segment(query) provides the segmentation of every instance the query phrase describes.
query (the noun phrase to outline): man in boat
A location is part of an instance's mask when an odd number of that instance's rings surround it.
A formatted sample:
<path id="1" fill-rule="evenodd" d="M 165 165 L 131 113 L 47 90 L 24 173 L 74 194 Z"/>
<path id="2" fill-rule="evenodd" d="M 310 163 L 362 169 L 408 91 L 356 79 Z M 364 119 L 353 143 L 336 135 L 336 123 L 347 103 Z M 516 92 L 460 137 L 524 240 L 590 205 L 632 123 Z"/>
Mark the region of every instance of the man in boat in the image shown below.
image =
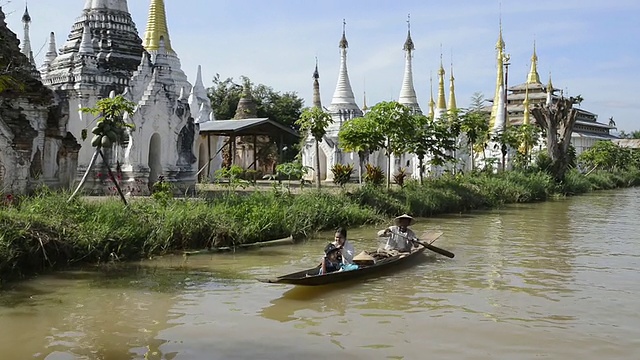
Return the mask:
<path id="1" fill-rule="evenodd" d="M 353 264 L 353 259 L 355 250 L 352 244 L 347 239 L 347 232 L 346 228 L 341 227 L 336 230 L 335 239 L 333 245 L 340 250 L 341 255 L 343 264 L 348 265 Z"/>
<path id="2" fill-rule="evenodd" d="M 378 237 L 388 237 L 384 250 L 396 250 L 400 252 L 410 252 L 414 244 L 412 240 L 417 240 L 415 233 L 408 227 L 415 223 L 415 219 L 407 214 L 403 214 L 403 215 L 396 217 L 394 221 L 395 225 L 387 228 L 378 232 Z"/>

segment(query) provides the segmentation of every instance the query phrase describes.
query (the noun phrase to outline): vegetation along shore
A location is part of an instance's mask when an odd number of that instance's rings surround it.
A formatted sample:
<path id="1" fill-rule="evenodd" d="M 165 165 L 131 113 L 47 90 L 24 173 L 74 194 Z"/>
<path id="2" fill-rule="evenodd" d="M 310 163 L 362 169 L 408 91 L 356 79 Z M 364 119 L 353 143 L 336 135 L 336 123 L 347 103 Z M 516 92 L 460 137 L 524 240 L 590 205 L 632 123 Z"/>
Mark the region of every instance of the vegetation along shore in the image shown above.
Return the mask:
<path id="1" fill-rule="evenodd" d="M 369 184 L 336 192 L 306 189 L 294 195 L 284 187 L 276 187 L 267 191 L 237 192 L 232 189 L 210 198 L 175 199 L 165 193 L 131 202 L 126 207 L 116 198 L 97 201 L 79 198 L 66 202 L 69 194 L 49 191 L 46 187 L 27 197 L 4 196 L 0 210 L 0 278 L 5 281 L 51 269 L 86 263 L 98 263 L 119 260 L 135 260 L 178 250 L 210 248 L 271 240 L 288 236 L 300 237 L 339 226 L 353 226 L 384 222 L 388 217 L 405 212 L 422 217 L 497 207 L 503 204 L 542 201 L 557 196 L 580 194 L 594 190 L 640 185 L 640 171 L 636 165 L 581 174 L 576 169 L 569 172 L 562 183 L 556 183 L 551 175 L 538 169 L 463 175 L 449 175 L 425 180 L 423 184 L 411 181 L 387 190 L 380 186 Z"/>

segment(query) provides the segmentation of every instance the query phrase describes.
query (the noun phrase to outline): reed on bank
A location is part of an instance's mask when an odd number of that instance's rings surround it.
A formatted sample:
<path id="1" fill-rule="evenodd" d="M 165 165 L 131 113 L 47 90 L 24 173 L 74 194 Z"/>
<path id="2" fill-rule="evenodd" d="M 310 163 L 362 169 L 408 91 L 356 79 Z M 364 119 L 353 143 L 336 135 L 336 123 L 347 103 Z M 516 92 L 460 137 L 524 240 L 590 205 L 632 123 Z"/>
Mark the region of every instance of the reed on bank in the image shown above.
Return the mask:
<path id="1" fill-rule="evenodd" d="M 283 190 L 259 191 L 245 193 L 227 192 L 211 199 L 138 199 L 125 208 L 116 198 L 93 200 L 79 199 L 66 203 L 67 194 L 42 189 L 31 196 L 15 199 L 4 199 L 0 208 L 0 279 L 6 279 L 71 264 L 104 262 L 116 259 L 134 260 L 175 250 L 228 246 L 270 240 L 287 236 L 302 237 L 317 231 L 332 229 L 341 226 L 354 226 L 384 222 L 386 218 L 403 213 L 424 216 L 496 207 L 508 203 L 543 201 L 553 196 L 579 194 L 593 190 L 640 185 L 640 170 L 631 170 L 617 173 L 595 173 L 585 176 L 576 171 L 570 172 L 562 184 L 556 184 L 549 175 L 541 172 L 526 173 L 512 172 L 458 176 L 446 176 L 426 181 L 424 185 L 409 181 L 404 187 L 387 191 L 380 188 L 367 186 L 351 191 L 331 192 L 305 191 L 296 195 Z"/>

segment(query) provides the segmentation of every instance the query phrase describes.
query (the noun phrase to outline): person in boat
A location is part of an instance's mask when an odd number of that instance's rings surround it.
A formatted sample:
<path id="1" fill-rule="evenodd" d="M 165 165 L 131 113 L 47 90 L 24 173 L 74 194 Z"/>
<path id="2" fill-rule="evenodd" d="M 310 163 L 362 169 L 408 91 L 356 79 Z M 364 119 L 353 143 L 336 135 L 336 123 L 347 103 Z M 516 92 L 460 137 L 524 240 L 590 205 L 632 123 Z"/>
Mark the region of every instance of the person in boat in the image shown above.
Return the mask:
<path id="1" fill-rule="evenodd" d="M 340 250 L 341 255 L 343 264 L 348 265 L 353 264 L 353 258 L 355 254 L 355 250 L 353 245 L 347 239 L 347 231 L 345 227 L 341 227 L 336 230 L 334 242 L 333 245 Z"/>
<path id="2" fill-rule="evenodd" d="M 319 273 L 319 275 L 326 274 L 333 272 L 340 271 L 345 271 L 354 270 L 358 269 L 358 265 L 353 264 L 347 264 L 343 263 L 343 259 L 341 253 L 341 249 L 333 244 L 335 243 L 330 243 L 324 248 L 325 255 L 323 259 Z"/>
<path id="3" fill-rule="evenodd" d="M 378 237 L 387 237 L 387 241 L 384 247 L 384 250 L 396 250 L 400 252 L 410 252 L 414 244 L 412 240 L 417 240 L 415 233 L 408 227 L 415 223 L 415 219 L 408 214 L 404 214 L 397 217 L 394 220 L 395 225 L 387 228 L 378 232 Z"/>

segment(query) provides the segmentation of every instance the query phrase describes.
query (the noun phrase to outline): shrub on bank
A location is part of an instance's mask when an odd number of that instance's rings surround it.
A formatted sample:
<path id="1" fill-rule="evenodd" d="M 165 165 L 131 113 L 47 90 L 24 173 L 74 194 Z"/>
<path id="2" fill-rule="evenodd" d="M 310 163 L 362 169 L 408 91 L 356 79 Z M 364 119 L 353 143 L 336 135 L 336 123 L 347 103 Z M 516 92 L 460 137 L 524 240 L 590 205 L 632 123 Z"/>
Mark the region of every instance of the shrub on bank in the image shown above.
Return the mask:
<path id="1" fill-rule="evenodd" d="M 640 185 L 640 171 L 635 169 L 624 172 L 612 173 L 598 172 L 585 176 L 575 170 L 568 172 L 563 184 L 555 184 L 548 174 L 541 172 L 507 172 L 496 175 L 482 174 L 459 176 L 447 175 L 434 179 L 426 179 L 423 186 L 414 181 L 408 181 L 403 188 L 396 187 L 387 192 L 381 187 L 369 184 L 350 193 L 342 192 L 338 194 L 313 190 L 297 195 L 277 190 L 242 194 L 230 191 L 210 199 L 137 199 L 125 207 L 115 198 L 104 198 L 92 201 L 82 199 L 66 202 L 68 194 L 52 192 L 44 189 L 31 196 L 0 203 L 0 279 L 58 266 L 83 262 L 101 262 L 113 259 L 136 259 L 173 250 L 237 245 L 286 237 L 308 235 L 316 231 L 381 222 L 387 217 L 408 213 L 417 216 L 426 216 L 494 207 L 507 203 L 542 201 L 555 194 L 580 194 L 591 190 Z"/>
<path id="2" fill-rule="evenodd" d="M 66 194 L 48 192 L 25 198 L 15 206 L 0 208 L 0 278 L 69 263 L 107 261 L 111 259 L 136 259 L 173 250 L 235 245 L 281 238 L 291 235 L 300 236 L 340 226 L 354 226 L 383 220 L 372 208 L 359 206 L 344 195 L 318 192 L 308 192 L 298 196 L 274 191 L 252 193 L 246 196 L 231 195 L 227 197 L 208 200 L 194 199 L 138 199 L 125 208 L 117 200 L 109 198 L 91 201 L 81 199 L 66 203 Z"/>

